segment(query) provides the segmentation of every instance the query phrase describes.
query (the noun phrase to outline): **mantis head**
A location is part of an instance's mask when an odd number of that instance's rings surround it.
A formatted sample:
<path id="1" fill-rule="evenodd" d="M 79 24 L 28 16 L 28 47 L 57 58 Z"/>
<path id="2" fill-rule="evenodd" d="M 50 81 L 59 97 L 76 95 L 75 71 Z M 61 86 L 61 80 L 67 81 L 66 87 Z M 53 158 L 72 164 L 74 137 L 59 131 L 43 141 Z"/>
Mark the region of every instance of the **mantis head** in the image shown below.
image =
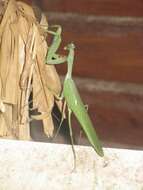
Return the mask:
<path id="1" fill-rule="evenodd" d="M 67 62 L 68 70 L 66 77 L 66 78 L 70 78 L 71 80 L 72 75 L 72 71 L 74 59 L 74 53 L 75 45 L 72 43 L 71 43 L 67 45 L 64 49 L 69 51 L 67 58 Z"/>
<path id="2" fill-rule="evenodd" d="M 71 43 L 64 47 L 64 50 L 70 50 L 73 49 L 71 50 L 75 49 L 75 45 L 72 43 Z"/>

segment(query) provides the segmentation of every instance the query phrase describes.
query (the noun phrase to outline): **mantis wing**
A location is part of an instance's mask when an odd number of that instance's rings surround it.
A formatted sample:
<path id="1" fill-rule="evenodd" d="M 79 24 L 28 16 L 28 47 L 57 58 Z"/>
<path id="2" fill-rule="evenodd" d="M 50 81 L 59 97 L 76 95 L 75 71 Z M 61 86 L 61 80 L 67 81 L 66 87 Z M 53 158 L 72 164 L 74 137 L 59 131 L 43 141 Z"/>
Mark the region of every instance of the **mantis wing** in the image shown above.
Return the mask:
<path id="1" fill-rule="evenodd" d="M 80 96 L 74 82 L 71 78 L 66 78 L 64 82 L 64 88 L 63 90 L 64 96 L 67 102 L 68 106 L 74 114 L 81 125 L 81 126 L 83 129 L 88 138 L 89 141 L 99 156 L 104 156 L 103 150 L 97 135 L 95 131 L 91 120 L 80 97 Z"/>

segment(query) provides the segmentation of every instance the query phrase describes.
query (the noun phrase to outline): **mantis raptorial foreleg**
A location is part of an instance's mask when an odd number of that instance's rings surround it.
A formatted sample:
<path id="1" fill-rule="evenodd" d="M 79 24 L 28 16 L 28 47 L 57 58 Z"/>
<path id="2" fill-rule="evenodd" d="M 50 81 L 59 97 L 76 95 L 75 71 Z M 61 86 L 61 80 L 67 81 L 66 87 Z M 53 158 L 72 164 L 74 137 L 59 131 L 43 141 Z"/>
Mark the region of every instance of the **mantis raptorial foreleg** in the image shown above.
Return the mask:
<path id="1" fill-rule="evenodd" d="M 66 56 L 61 56 L 57 54 L 57 51 L 60 45 L 61 41 L 61 36 L 62 30 L 61 26 L 57 25 L 55 25 L 51 26 L 57 28 L 56 32 L 52 31 L 46 31 L 49 33 L 53 35 L 54 35 L 54 36 L 51 46 L 49 48 L 48 53 L 47 51 L 46 62 L 48 64 L 53 64 L 51 65 L 60 64 L 66 62 L 67 58 Z M 62 113 L 62 117 L 59 128 L 57 132 L 59 132 L 60 129 L 63 122 L 64 117 L 63 116 L 64 114 Z M 56 99 L 58 100 L 62 100 L 63 98 L 63 92 L 60 97 L 57 97 L 56 95 Z M 65 103 L 63 107 L 63 113 L 65 109 Z M 57 136 L 57 133 L 56 134 Z"/>
<path id="2" fill-rule="evenodd" d="M 51 46 L 49 48 L 46 58 L 46 63 L 49 64 L 60 64 L 66 61 L 66 57 L 65 56 L 61 56 L 57 54 L 57 50 L 59 49 L 61 42 L 61 36 L 62 30 L 61 26 L 57 25 L 55 25 L 51 26 L 57 28 L 56 32 L 52 31 L 46 31 L 49 33 L 53 35 L 54 35 L 54 36 Z"/>

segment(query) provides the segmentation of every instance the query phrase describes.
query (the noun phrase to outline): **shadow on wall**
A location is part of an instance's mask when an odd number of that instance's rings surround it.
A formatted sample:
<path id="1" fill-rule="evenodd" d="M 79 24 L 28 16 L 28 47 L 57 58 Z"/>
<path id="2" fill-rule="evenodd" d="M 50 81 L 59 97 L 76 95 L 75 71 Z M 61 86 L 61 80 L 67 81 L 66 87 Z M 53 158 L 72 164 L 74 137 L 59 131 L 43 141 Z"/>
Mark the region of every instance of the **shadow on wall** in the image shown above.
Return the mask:
<path id="1" fill-rule="evenodd" d="M 34 120 L 32 121 L 31 122 L 31 136 L 34 141 L 48 142 L 55 143 L 59 143 L 70 144 L 70 142 L 69 129 L 68 124 L 66 120 L 64 120 L 59 132 L 57 136 L 56 134 L 56 137 L 50 138 L 47 137 L 44 132 L 42 124 L 42 121 L 38 121 Z M 61 115 L 55 105 L 53 112 L 54 113 L 53 116 L 53 120 L 55 128 L 54 131 L 54 137 L 55 135 L 57 130 L 58 130 L 60 122 L 61 116 Z M 37 114 L 36 111 L 35 114 Z M 54 116 L 55 114 L 56 116 L 56 117 Z"/>

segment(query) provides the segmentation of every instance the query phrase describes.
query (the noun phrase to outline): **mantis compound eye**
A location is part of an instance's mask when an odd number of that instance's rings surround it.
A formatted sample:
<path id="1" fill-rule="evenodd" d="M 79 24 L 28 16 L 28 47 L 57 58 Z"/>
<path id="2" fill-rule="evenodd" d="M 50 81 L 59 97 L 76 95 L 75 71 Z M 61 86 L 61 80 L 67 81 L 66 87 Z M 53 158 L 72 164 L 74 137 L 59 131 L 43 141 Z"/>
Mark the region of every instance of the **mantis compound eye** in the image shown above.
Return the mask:
<path id="1" fill-rule="evenodd" d="M 72 43 L 68 45 L 70 46 L 70 47 L 74 49 L 75 47 L 76 46 Z"/>
<path id="2" fill-rule="evenodd" d="M 64 50 L 68 50 L 76 48 L 74 47 L 76 46 L 72 43 L 68 44 L 68 45 L 64 47 Z"/>

